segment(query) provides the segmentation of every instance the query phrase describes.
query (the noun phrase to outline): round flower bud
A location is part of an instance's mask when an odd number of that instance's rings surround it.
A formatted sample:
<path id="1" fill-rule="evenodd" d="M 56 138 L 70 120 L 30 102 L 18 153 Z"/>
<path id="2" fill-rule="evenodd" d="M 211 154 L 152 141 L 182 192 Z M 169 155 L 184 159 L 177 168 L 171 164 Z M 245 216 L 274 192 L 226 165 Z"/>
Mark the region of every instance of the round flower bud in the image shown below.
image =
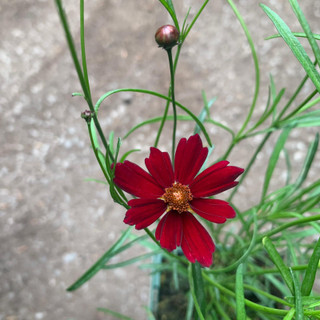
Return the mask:
<path id="1" fill-rule="evenodd" d="M 157 30 L 155 34 L 155 39 L 159 46 L 165 49 L 169 49 L 176 45 L 178 43 L 179 37 L 179 32 L 175 26 L 169 25 L 164 25 Z"/>

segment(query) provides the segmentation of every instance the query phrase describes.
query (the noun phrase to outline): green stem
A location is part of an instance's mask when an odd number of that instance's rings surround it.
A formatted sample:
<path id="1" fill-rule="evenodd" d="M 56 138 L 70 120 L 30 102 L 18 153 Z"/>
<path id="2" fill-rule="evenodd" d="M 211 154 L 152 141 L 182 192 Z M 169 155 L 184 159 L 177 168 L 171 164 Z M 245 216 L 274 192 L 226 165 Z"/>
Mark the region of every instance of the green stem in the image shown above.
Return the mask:
<path id="1" fill-rule="evenodd" d="M 227 0 L 230 6 L 234 12 L 247 38 L 248 43 L 250 47 L 253 60 L 255 69 L 255 89 L 253 98 L 251 106 L 248 114 L 246 119 L 242 126 L 237 135 L 237 137 L 240 137 L 248 124 L 251 118 L 256 105 L 257 100 L 259 92 L 260 84 L 260 74 L 258 58 L 256 52 L 252 38 L 246 25 L 241 15 L 232 0 Z"/>
<path id="2" fill-rule="evenodd" d="M 172 50 L 171 48 L 166 50 L 168 55 L 170 69 L 171 85 L 170 84 L 171 91 L 171 95 L 173 111 L 173 125 L 172 144 L 172 164 L 174 164 L 175 146 L 176 135 L 177 121 L 177 115 L 175 99 L 175 93 L 174 80 L 174 76 L 175 72 L 174 67 L 172 56 Z"/>
<path id="3" fill-rule="evenodd" d="M 319 91 L 315 90 L 292 112 L 282 120 L 280 121 L 284 121 L 288 120 L 301 111 L 302 107 L 303 109 L 306 104 L 307 106 L 307 104 L 318 92 Z M 280 117 L 279 118 L 280 120 Z"/>
<path id="4" fill-rule="evenodd" d="M 94 139 L 92 135 L 91 125 L 92 125 L 91 121 L 88 121 L 87 123 L 90 140 L 92 147 L 93 150 L 100 167 L 111 189 L 113 185 L 112 177 L 111 179 L 111 177 L 107 171 L 105 167 L 104 163 L 102 163 L 101 159 L 99 156 L 99 151 L 96 146 L 94 142 Z M 121 200 L 121 196 L 117 193 L 117 202 L 123 206 L 124 208 L 129 209 L 129 207 L 127 204 L 127 200 L 123 198 Z"/>
<path id="5" fill-rule="evenodd" d="M 154 147 L 157 147 L 159 142 L 160 137 L 164 126 L 165 121 L 167 120 L 167 116 L 169 108 L 170 102 L 171 101 L 167 100 L 165 110 L 159 127 L 154 145 Z M 178 45 L 177 51 L 175 56 L 174 67 L 173 66 L 174 74 L 176 69 L 179 57 L 181 50 L 182 44 Z M 171 86 L 168 91 L 168 97 L 171 97 Z"/>
<path id="6" fill-rule="evenodd" d="M 114 160 L 113 154 L 111 152 L 108 144 L 102 130 L 96 114 L 94 111 L 94 107 L 91 98 L 90 90 L 87 84 L 79 62 L 76 51 L 72 35 L 71 34 L 70 29 L 68 25 L 67 18 L 63 8 L 61 0 L 55 0 L 58 11 L 60 18 L 66 37 L 67 42 L 72 59 L 74 63 L 83 92 L 86 100 L 90 109 L 96 128 L 104 146 L 108 153 L 111 159 Z"/>
<path id="7" fill-rule="evenodd" d="M 276 309 L 268 307 L 263 306 L 255 303 L 247 299 L 244 299 L 245 304 L 249 307 L 257 311 L 260 311 L 266 313 L 278 315 L 286 315 L 288 311 L 286 310 Z M 204 273 L 203 276 L 206 280 L 222 292 L 226 294 L 235 298 L 236 294 L 232 291 L 223 286 Z"/>
<path id="8" fill-rule="evenodd" d="M 267 232 L 266 233 L 261 235 L 257 238 L 257 242 L 260 242 L 265 236 L 270 237 L 290 227 L 314 221 L 319 221 L 320 219 L 320 214 L 316 215 L 315 215 L 299 219 L 284 224 Z"/>
<path id="9" fill-rule="evenodd" d="M 118 89 L 110 91 L 99 98 L 99 99 L 95 106 L 95 112 L 97 113 L 102 102 L 109 96 L 116 93 L 121 92 L 136 92 L 143 93 L 155 96 L 168 101 L 172 101 L 169 97 L 156 92 L 142 89 L 122 88 L 123 89 Z M 193 114 L 190 110 L 181 104 L 176 101 L 175 104 L 192 118 L 197 124 L 201 129 L 210 147 L 212 147 L 212 143 L 208 134 L 204 126 L 197 116 Z"/>
<path id="10" fill-rule="evenodd" d="M 205 0 L 198 12 L 195 16 L 191 23 L 184 34 L 183 37 L 182 41 L 184 41 L 187 36 L 191 30 L 193 26 L 206 6 L 208 4 L 209 0 Z"/>
<path id="11" fill-rule="evenodd" d="M 285 305 L 290 307 L 294 306 L 293 305 L 289 303 L 285 300 L 278 297 L 269 293 L 254 286 L 248 285 L 249 284 L 244 284 L 244 288 L 253 292 L 257 293 L 266 297 L 283 305 Z M 278 269 L 276 269 L 277 271 L 278 273 Z M 247 273 L 246 274 L 247 276 Z"/>
<path id="12" fill-rule="evenodd" d="M 278 117 L 278 119 L 282 119 L 281 118 L 285 113 L 287 110 L 291 105 L 298 95 L 305 84 L 308 78 L 309 78 L 307 74 L 303 79 L 302 81 L 292 96 L 283 109 L 280 113 Z"/>
<path id="13" fill-rule="evenodd" d="M 246 169 L 239 179 L 239 183 L 238 184 L 233 190 L 228 200 L 230 202 L 235 194 L 238 188 L 241 184 L 246 176 L 247 175 L 256 159 L 257 156 L 262 149 L 265 144 L 271 135 L 272 132 L 268 132 L 256 150 L 254 154 L 250 160 L 248 165 L 247 165 Z"/>
<path id="14" fill-rule="evenodd" d="M 80 34 L 81 46 L 82 64 L 83 74 L 86 85 L 86 86 L 88 90 L 89 99 L 91 100 L 91 93 L 90 89 L 89 80 L 88 76 L 86 59 L 85 42 L 84 22 L 84 0 L 80 0 Z"/>

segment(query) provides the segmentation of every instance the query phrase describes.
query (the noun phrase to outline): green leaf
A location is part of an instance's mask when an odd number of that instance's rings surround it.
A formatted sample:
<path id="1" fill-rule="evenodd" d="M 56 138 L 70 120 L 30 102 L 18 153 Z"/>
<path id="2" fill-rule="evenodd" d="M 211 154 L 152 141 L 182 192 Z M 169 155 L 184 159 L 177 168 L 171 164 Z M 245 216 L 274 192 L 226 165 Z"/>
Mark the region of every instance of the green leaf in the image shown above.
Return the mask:
<path id="1" fill-rule="evenodd" d="M 207 117 L 210 118 L 210 112 L 209 114 L 210 109 L 215 101 L 216 101 L 216 98 L 211 99 L 209 102 L 206 99 L 205 93 L 203 91 L 203 94 L 204 106 L 199 115 L 198 118 L 201 123 L 204 123 Z M 194 130 L 194 134 L 199 133 L 200 133 L 200 127 L 197 125 L 196 125 Z"/>
<path id="2" fill-rule="evenodd" d="M 294 117 L 285 121 L 281 121 L 280 123 L 281 127 L 291 126 L 298 127 L 315 127 L 320 126 L 320 110 L 316 110 L 304 114 L 299 116 Z"/>
<path id="3" fill-rule="evenodd" d="M 97 260 L 97 262 L 91 267 L 74 283 L 68 288 L 67 287 L 67 291 L 73 291 L 77 289 L 82 286 L 82 285 L 93 277 L 96 273 L 100 271 L 107 261 L 109 261 L 113 256 L 114 251 L 116 251 L 124 242 L 128 237 L 131 231 L 132 227 L 129 227 L 101 258 Z"/>
<path id="4" fill-rule="evenodd" d="M 66 37 L 66 38 L 74 65 L 77 72 L 80 83 L 85 96 L 88 101 L 92 101 L 89 99 L 90 95 L 89 90 L 87 86 L 79 61 L 74 43 L 73 38 L 71 34 L 66 15 L 62 5 L 62 1 L 60 0 L 55 0 L 55 1 L 57 8 Z M 90 108 L 91 112 L 92 111 L 94 110 Z"/>
<path id="5" fill-rule="evenodd" d="M 259 4 L 271 20 L 275 26 L 281 36 L 290 48 L 306 72 L 318 91 L 320 93 L 320 76 L 310 59 L 306 52 L 298 40 L 293 34 L 289 28 L 285 23 L 278 15 L 265 5 Z"/>
<path id="6" fill-rule="evenodd" d="M 142 151 L 139 149 L 133 149 L 128 151 L 121 157 L 121 158 L 119 162 L 121 162 L 121 163 L 125 161 L 128 156 L 132 153 Z"/>
<path id="7" fill-rule="evenodd" d="M 202 5 L 201 7 L 196 14 L 193 19 L 189 26 L 186 26 L 185 30 L 181 36 L 181 41 L 183 42 L 193 27 L 195 23 L 206 6 L 208 4 L 209 0 L 205 0 Z M 185 26 L 185 22 L 187 18 L 188 14 L 189 16 L 189 10 L 188 13 L 186 16 L 183 26 Z"/>
<path id="8" fill-rule="evenodd" d="M 88 91 L 89 96 L 89 100 L 91 100 L 91 93 L 90 88 L 88 75 L 87 68 L 86 56 L 85 45 L 85 40 L 84 21 L 84 0 L 80 0 L 80 35 L 81 49 L 82 63 L 82 67 L 84 80 L 86 84 L 86 87 Z"/>
<path id="9" fill-rule="evenodd" d="M 97 310 L 106 313 L 104 314 L 109 314 L 118 319 L 127 320 L 133 320 L 133 318 L 128 317 L 117 312 L 110 310 L 112 309 L 102 308 L 97 308 Z"/>
<path id="10" fill-rule="evenodd" d="M 312 255 L 308 264 L 308 266 L 301 286 L 302 296 L 309 296 L 312 290 L 313 285 L 315 280 L 317 270 L 319 266 L 320 254 L 320 238 L 319 238 L 315 247 Z"/>
<path id="11" fill-rule="evenodd" d="M 244 270 L 244 265 L 240 264 L 237 269 L 236 276 L 236 310 L 237 320 L 246 320 L 245 300 L 244 295 L 243 276 Z"/>
<path id="12" fill-rule="evenodd" d="M 305 32 L 316 59 L 316 60 L 319 66 L 320 63 L 320 50 L 318 45 L 314 37 L 308 22 L 303 13 L 299 5 L 297 0 L 289 0 L 290 3 L 294 11 L 294 12 L 298 19 L 300 24 Z"/>
<path id="13" fill-rule="evenodd" d="M 292 32 L 292 34 L 296 37 L 308 38 L 306 37 L 308 36 L 304 33 L 298 32 Z M 271 36 L 270 36 L 265 39 L 268 40 L 277 38 L 280 38 L 281 36 L 280 34 L 276 34 Z M 320 40 L 320 34 L 314 34 L 313 32 L 312 36 L 313 34 L 314 39 L 319 40 Z"/>
<path id="14" fill-rule="evenodd" d="M 269 162 L 265 176 L 264 184 L 262 193 L 261 202 L 263 201 L 267 193 L 269 185 L 270 182 L 275 168 L 279 158 L 280 154 L 280 153 L 283 149 L 286 141 L 289 136 L 290 132 L 293 129 L 289 127 L 283 130 L 276 144 L 273 152 L 269 160 Z"/>
<path id="15" fill-rule="evenodd" d="M 99 109 L 102 102 L 108 97 L 113 94 L 120 92 L 137 92 L 151 95 L 156 96 L 165 100 L 170 101 L 172 100 L 169 97 L 153 91 L 141 89 L 125 88 L 121 88 L 123 89 L 118 89 L 110 91 L 101 96 L 97 102 L 94 108 L 96 113 L 97 113 Z M 185 112 L 197 123 L 204 135 L 210 147 L 212 146 L 212 144 L 209 136 L 205 128 L 196 115 L 192 113 L 189 109 L 185 107 L 181 104 L 176 101 L 176 105 Z"/>
<path id="16" fill-rule="evenodd" d="M 255 75 L 255 88 L 252 102 L 249 111 L 245 120 L 237 135 L 240 137 L 247 126 L 253 114 L 254 110 L 255 109 L 258 97 L 260 88 L 260 70 L 259 65 L 258 58 L 254 44 L 253 40 L 246 25 L 245 21 L 232 0 L 227 0 L 229 4 L 240 24 L 246 36 L 249 46 L 250 46 L 252 58 L 254 63 Z"/>
<path id="17" fill-rule="evenodd" d="M 302 301 L 302 305 L 309 308 L 313 307 L 317 305 L 320 305 L 320 296 L 303 296 L 301 297 Z M 294 304 L 295 300 L 295 298 L 294 296 L 290 296 L 284 298 L 291 304 Z M 293 271 L 293 268 L 292 269 Z"/>
<path id="18" fill-rule="evenodd" d="M 307 177 L 311 166 L 315 157 L 318 148 L 319 142 L 319 133 L 317 133 L 315 138 L 311 145 L 309 147 L 308 152 L 305 159 L 304 164 L 298 178 L 297 179 L 294 186 L 296 188 L 294 189 L 299 189 Z"/>
<path id="19" fill-rule="evenodd" d="M 302 303 L 300 286 L 299 283 L 298 279 L 296 275 L 292 270 L 293 269 L 289 268 L 292 278 L 294 289 L 295 308 L 295 320 L 304 320 L 304 315 Z"/>
<path id="20" fill-rule="evenodd" d="M 169 0 L 170 1 L 163 0 L 159 0 L 159 2 L 163 5 L 170 15 L 175 25 L 175 26 L 178 30 L 180 33 L 180 29 L 179 25 L 174 9 L 172 2 Z"/>
<path id="21" fill-rule="evenodd" d="M 285 89 L 281 89 L 278 95 L 277 95 L 273 97 L 273 102 L 269 110 L 266 109 L 260 118 L 257 122 L 249 131 L 250 132 L 252 131 L 265 122 L 265 121 L 271 114 L 275 115 L 276 111 L 276 109 L 283 96 L 285 92 Z"/>
<path id="22" fill-rule="evenodd" d="M 202 320 L 206 320 L 205 319 L 202 312 L 200 304 L 199 304 L 197 295 L 195 291 L 195 284 L 193 275 L 193 271 L 194 265 L 191 263 L 189 263 L 188 272 L 188 277 L 190 289 L 192 296 L 195 308 L 197 313 L 198 319 Z"/>
<path id="23" fill-rule="evenodd" d="M 228 272 L 233 270 L 236 268 L 249 257 L 252 251 L 256 244 L 258 226 L 257 225 L 256 209 L 254 208 L 252 209 L 253 221 L 253 232 L 249 247 L 248 248 L 244 253 L 238 260 L 224 268 L 215 269 L 211 269 L 208 273 L 216 274 Z"/>
<path id="24" fill-rule="evenodd" d="M 121 262 L 114 264 L 103 265 L 102 269 L 106 270 L 124 267 L 130 265 L 134 263 L 139 262 L 154 256 L 157 255 L 163 251 L 159 249 L 160 250 L 155 250 L 151 252 L 141 255 L 135 257 Z"/>
<path id="25" fill-rule="evenodd" d="M 264 247 L 268 253 L 275 266 L 276 266 L 280 273 L 287 286 L 293 295 L 294 293 L 293 281 L 290 273 L 288 267 L 284 264 L 283 260 L 278 252 L 269 237 L 264 237 L 262 241 Z"/>
<path id="26" fill-rule="evenodd" d="M 289 320 L 293 319 L 293 318 L 295 314 L 295 308 L 291 308 L 289 312 L 287 314 L 283 319 L 284 320 Z"/>
<path id="27" fill-rule="evenodd" d="M 206 299 L 204 289 L 205 288 L 202 276 L 202 272 L 200 264 L 197 262 L 193 264 L 192 265 L 192 273 L 194 288 L 195 294 L 197 298 L 202 314 L 205 314 L 206 306 Z"/>

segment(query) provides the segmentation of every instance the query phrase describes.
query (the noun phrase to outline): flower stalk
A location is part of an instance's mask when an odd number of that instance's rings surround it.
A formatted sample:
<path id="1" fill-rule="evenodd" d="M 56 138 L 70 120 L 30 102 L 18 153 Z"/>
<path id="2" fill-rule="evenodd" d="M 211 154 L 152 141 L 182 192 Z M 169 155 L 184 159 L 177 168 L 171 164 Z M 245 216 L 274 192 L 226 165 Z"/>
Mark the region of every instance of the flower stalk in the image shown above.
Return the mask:
<path id="1" fill-rule="evenodd" d="M 171 79 L 170 86 L 170 90 L 172 102 L 173 112 L 173 124 L 172 143 L 172 153 L 171 151 L 172 159 L 172 163 L 174 163 L 175 145 L 176 138 L 177 122 L 177 114 L 175 96 L 175 73 L 172 56 L 172 50 L 171 48 L 166 50 L 168 55 L 169 64 L 170 70 L 170 75 Z"/>

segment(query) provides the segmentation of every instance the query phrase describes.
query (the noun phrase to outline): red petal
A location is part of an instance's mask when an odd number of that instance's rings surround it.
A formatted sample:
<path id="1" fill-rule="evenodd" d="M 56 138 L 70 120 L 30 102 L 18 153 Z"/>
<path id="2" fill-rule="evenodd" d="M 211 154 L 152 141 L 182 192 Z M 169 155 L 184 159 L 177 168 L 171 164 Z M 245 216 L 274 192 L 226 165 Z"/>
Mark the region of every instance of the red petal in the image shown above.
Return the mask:
<path id="1" fill-rule="evenodd" d="M 206 230 L 197 220 L 190 212 L 183 213 L 183 237 L 181 247 L 186 257 L 189 261 L 193 263 L 197 260 L 202 266 L 207 267 L 211 266 L 212 262 L 212 255 L 215 249 L 215 246 L 210 236 Z"/>
<path id="2" fill-rule="evenodd" d="M 180 247 L 183 233 L 183 217 L 184 213 L 180 214 L 175 211 L 169 211 L 160 221 L 157 227 L 155 235 L 156 239 L 159 241 L 161 246 L 169 251 L 176 249 L 179 245 Z"/>
<path id="3" fill-rule="evenodd" d="M 212 199 L 193 199 L 190 204 L 191 208 L 199 215 L 203 218 L 209 221 L 216 223 L 224 223 L 227 218 L 234 218 L 236 214 L 233 208 L 229 204 L 228 202 L 222 200 Z"/>
<path id="4" fill-rule="evenodd" d="M 125 224 L 134 225 L 137 230 L 139 230 L 147 227 L 157 220 L 166 210 L 166 205 L 163 200 L 153 199 L 131 199 L 128 203 L 131 207 L 127 212 L 124 220 Z"/>
<path id="5" fill-rule="evenodd" d="M 124 163 L 117 163 L 116 165 L 114 183 L 122 189 L 127 192 L 135 196 L 143 198 L 157 198 L 163 195 L 164 191 L 158 183 L 154 180 L 150 174 L 137 165 L 129 161 L 125 161 Z"/>
<path id="6" fill-rule="evenodd" d="M 231 188 L 235 186 L 238 182 L 233 181 L 245 170 L 234 166 L 227 166 L 229 162 L 227 161 L 221 161 L 208 168 L 198 175 L 190 185 L 190 189 L 194 197 L 198 198 L 211 196 Z"/>
<path id="7" fill-rule="evenodd" d="M 206 158 L 208 153 L 208 149 L 202 146 L 202 142 L 199 135 L 197 134 L 192 136 L 187 140 L 184 138 L 181 139 L 177 147 L 175 158 L 175 180 L 185 185 L 189 185 L 192 181 L 201 168 Z"/>
<path id="8" fill-rule="evenodd" d="M 188 212 L 184 212 L 180 214 L 175 211 L 170 211 L 162 218 L 157 227 L 155 235 L 161 246 L 169 251 L 173 250 L 180 245 L 187 259 L 193 263 L 197 260 L 202 266 L 209 267 L 212 263 L 212 253 L 214 252 L 215 248 L 214 244 L 210 236 L 204 227 L 194 218 L 192 214 Z"/>
<path id="9" fill-rule="evenodd" d="M 156 148 L 150 147 L 150 154 L 149 158 L 146 158 L 145 161 L 146 166 L 150 173 L 156 181 L 160 184 L 162 188 L 166 188 L 172 186 L 174 179 L 174 175 L 172 166 L 170 158 L 168 152 L 162 152 Z"/>

